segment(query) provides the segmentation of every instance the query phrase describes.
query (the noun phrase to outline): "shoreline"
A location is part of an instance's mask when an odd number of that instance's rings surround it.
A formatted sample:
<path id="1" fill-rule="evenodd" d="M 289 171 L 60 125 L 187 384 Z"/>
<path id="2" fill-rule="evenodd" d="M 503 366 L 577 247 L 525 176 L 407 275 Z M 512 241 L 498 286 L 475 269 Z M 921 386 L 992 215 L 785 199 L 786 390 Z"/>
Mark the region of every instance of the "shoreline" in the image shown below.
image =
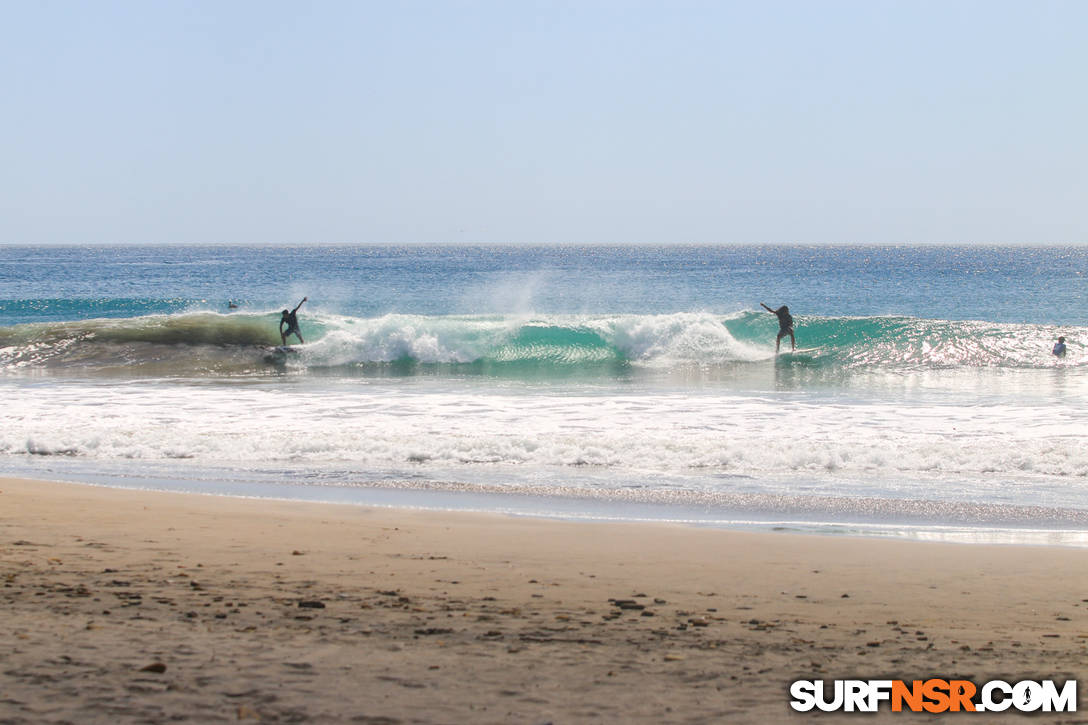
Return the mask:
<path id="1" fill-rule="evenodd" d="M 74 471 L 61 478 L 55 470 L 39 477 L 34 471 L 0 471 L 0 480 L 10 478 L 139 491 L 202 495 L 261 501 L 301 502 L 370 508 L 511 516 L 565 522 L 655 524 L 701 527 L 722 530 L 783 533 L 803 535 L 971 544 L 1088 548 L 1088 510 L 1010 504 L 966 504 L 962 502 L 867 497 L 819 496 L 793 497 L 777 493 L 660 492 L 614 489 L 602 492 L 576 487 L 539 489 L 521 484 L 496 486 L 436 481 L 398 481 L 378 480 L 353 483 L 329 482 L 302 484 L 267 479 L 224 481 L 208 477 L 186 478 L 152 474 L 123 478 L 109 470 Z"/>
<path id="2" fill-rule="evenodd" d="M 957 676 L 974 681 L 1083 678 L 1088 620 L 1083 551 L 1059 547 L 952 544 L 727 530 L 669 524 L 570 522 L 511 516 L 214 497 L 0 478 L 0 591 L 10 624 L 0 633 L 4 722 L 246 719 L 335 722 L 769 722 L 808 717 L 789 709 L 788 685 L 794 679 Z"/>

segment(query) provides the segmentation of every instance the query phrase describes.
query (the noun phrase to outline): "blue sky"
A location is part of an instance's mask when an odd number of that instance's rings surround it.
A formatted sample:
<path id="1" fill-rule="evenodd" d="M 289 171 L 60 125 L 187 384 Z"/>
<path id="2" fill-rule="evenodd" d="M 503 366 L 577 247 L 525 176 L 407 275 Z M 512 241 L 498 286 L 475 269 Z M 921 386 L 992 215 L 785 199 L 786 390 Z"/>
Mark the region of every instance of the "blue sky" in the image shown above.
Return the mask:
<path id="1" fill-rule="evenodd" d="M 165 242 L 315 243 L 319 242 L 824 243 L 875 242 L 1088 243 L 1088 47 L 1086 2 L 880 2 L 439 1 L 369 2 L 0 0 L 0 81 L 5 101 L 0 119 L 0 243 Z"/>

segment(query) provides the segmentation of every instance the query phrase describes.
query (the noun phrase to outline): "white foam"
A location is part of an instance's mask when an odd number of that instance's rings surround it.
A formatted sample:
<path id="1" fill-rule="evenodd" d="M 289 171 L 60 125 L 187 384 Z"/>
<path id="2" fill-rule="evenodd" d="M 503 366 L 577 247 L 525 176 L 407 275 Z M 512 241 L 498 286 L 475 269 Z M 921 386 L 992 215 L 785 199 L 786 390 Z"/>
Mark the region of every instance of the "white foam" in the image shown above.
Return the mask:
<path id="1" fill-rule="evenodd" d="M 649 362 L 662 366 L 678 363 L 712 364 L 735 361 L 766 359 L 769 355 L 769 349 L 743 343 L 735 339 L 722 323 L 721 318 L 707 313 L 677 313 L 665 315 L 634 315 L 587 319 L 583 323 L 587 328 L 592 329 L 625 353 L 630 360 Z"/>
<path id="2" fill-rule="evenodd" d="M 664 368 L 679 363 L 709 364 L 767 359 L 771 349 L 743 343 L 735 339 L 722 323 L 722 318 L 708 313 L 678 313 L 663 315 L 549 315 L 457 316 L 437 317 L 391 314 L 375 318 L 358 318 L 323 315 L 316 318 L 326 330 L 324 336 L 306 347 L 303 362 L 312 366 L 331 366 L 410 359 L 422 363 L 468 363 L 495 356 L 526 327 L 563 329 L 571 333 L 590 332 L 631 362 Z"/>
<path id="3" fill-rule="evenodd" d="M 793 394 L 756 396 L 718 391 L 565 390 L 528 386 L 496 388 L 470 384 L 462 387 L 414 378 L 390 381 L 363 380 L 322 385 L 300 382 L 190 385 L 158 382 L 115 386 L 77 382 L 7 385 L 0 417 L 0 456 L 70 456 L 103 461 L 130 460 L 194 462 L 201 465 L 240 467 L 294 466 L 303 471 L 335 467 L 347 477 L 373 475 L 374 470 L 409 471 L 425 477 L 472 481 L 488 470 L 513 470 L 584 479 L 586 472 L 606 472 L 593 485 L 680 485 L 699 489 L 927 498 L 1088 508 L 1088 448 L 1082 444 L 1088 416 L 1084 406 L 1052 407 L 1007 401 L 982 405 L 890 403 Z"/>

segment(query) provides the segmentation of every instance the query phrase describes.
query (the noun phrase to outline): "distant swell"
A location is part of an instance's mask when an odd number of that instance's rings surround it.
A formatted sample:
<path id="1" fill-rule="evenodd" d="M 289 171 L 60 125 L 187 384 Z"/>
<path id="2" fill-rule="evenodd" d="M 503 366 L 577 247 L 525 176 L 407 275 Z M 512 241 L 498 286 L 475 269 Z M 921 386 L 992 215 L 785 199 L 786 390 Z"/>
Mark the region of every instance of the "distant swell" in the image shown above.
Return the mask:
<path id="1" fill-rule="evenodd" d="M 254 372 L 278 366 L 298 370 L 362 370 L 381 366 L 565 369 L 625 366 L 664 369 L 755 364 L 773 360 L 776 325 L 772 315 L 750 311 L 727 316 L 698 313 L 655 315 L 427 316 L 391 314 L 373 319 L 314 313 L 303 317 L 302 329 L 308 343 L 287 359 L 270 356 L 270 348 L 280 343 L 277 313 L 249 314 L 190 313 L 0 327 L 0 369 L 100 370 L 196 376 Z M 1070 338 L 1070 353 L 1061 364 L 1074 366 L 1086 363 L 1078 340 L 1086 338 L 1085 329 L 972 321 L 927 320 L 905 317 L 801 317 L 797 318 L 798 355 L 779 358 L 779 362 L 827 370 L 982 368 L 1041 368 L 1057 362 L 1048 352 L 1058 333 Z"/>

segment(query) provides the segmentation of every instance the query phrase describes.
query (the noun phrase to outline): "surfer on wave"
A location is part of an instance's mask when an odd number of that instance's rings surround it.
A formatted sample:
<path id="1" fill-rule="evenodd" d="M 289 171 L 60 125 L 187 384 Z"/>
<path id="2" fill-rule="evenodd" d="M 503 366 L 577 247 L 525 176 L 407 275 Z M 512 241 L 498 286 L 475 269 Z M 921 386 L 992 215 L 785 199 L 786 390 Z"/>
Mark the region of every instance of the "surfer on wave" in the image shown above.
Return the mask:
<path id="1" fill-rule="evenodd" d="M 307 301 L 308 297 L 304 297 L 296 307 L 292 311 L 282 310 L 281 319 L 279 326 L 282 342 L 286 346 L 287 337 L 293 333 L 298 337 L 300 343 L 305 344 L 300 332 L 296 313 L 303 303 Z M 283 329 L 286 324 L 286 330 Z"/>
<path id="2" fill-rule="evenodd" d="M 761 302 L 760 305 L 769 312 L 774 313 L 778 318 L 780 328 L 776 338 L 776 355 L 779 350 L 781 339 L 788 334 L 791 341 L 791 350 L 796 350 L 794 330 L 793 327 L 793 319 L 789 312 L 788 306 L 784 305 L 777 309 L 773 309 Z"/>

